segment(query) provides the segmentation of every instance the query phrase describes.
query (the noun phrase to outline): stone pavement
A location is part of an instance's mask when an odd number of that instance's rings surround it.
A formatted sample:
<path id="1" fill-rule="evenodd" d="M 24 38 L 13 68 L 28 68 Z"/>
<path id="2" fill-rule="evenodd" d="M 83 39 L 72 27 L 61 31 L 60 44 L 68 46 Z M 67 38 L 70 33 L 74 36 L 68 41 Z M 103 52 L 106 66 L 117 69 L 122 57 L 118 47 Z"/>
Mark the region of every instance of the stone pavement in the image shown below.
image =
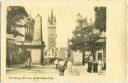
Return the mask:
<path id="1" fill-rule="evenodd" d="M 15 68 L 7 68 L 7 74 L 9 75 L 13 75 L 11 74 L 16 75 L 29 75 L 27 74 L 32 75 L 42 75 L 46 76 L 44 75 L 55 76 L 59 76 L 59 72 L 56 68 L 55 70 L 55 65 L 43 66 L 38 65 L 34 65 L 34 67 L 33 65 L 31 69 L 25 68 L 21 68 L 21 65 L 19 68 L 13 67 Z M 84 76 L 89 74 L 93 74 L 91 75 L 96 74 L 98 75 L 98 73 L 88 73 L 85 67 L 86 66 L 72 66 L 72 69 L 68 69 L 68 67 L 65 71 L 64 76 Z M 103 72 L 102 75 L 106 73 L 104 72 Z"/>

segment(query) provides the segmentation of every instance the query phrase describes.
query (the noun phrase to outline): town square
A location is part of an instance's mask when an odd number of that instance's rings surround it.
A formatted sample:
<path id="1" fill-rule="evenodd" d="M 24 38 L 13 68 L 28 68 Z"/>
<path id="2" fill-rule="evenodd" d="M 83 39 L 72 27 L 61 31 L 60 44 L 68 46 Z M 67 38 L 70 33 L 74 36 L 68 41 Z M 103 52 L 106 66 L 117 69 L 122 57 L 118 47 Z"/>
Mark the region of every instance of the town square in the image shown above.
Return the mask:
<path id="1" fill-rule="evenodd" d="M 7 7 L 7 11 L 6 44 L 6 72 L 8 76 L 33 75 L 45 76 L 49 76 L 53 77 L 58 76 L 62 77 L 69 76 L 88 76 L 92 75 L 97 76 L 104 76 L 107 68 L 106 65 L 106 10 L 107 12 L 106 7 L 93 6 L 91 7 L 79 7 L 76 9 L 73 7 L 49 7 L 49 6 L 45 8 L 43 6 L 42 8 L 37 6 L 34 10 L 28 6 L 9 6 Z"/>

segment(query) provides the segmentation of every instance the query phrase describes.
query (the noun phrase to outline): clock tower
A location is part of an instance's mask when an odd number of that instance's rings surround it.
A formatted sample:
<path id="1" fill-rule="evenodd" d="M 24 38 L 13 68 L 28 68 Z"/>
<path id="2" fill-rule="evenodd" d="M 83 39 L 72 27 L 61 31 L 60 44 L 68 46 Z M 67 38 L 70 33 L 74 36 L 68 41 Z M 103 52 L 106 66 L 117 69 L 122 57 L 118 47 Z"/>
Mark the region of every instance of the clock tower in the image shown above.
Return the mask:
<path id="1" fill-rule="evenodd" d="M 48 17 L 48 50 L 55 49 L 56 47 L 56 18 L 53 14 L 53 9 L 51 12 L 51 16 Z"/>

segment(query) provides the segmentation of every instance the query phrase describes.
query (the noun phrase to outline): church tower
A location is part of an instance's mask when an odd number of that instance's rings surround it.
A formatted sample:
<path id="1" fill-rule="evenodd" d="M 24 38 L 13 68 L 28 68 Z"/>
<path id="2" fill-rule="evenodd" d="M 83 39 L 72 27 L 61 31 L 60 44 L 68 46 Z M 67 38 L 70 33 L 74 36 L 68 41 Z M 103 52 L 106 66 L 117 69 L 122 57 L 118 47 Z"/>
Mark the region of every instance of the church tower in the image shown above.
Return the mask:
<path id="1" fill-rule="evenodd" d="M 56 47 L 56 18 L 53 14 L 53 9 L 51 12 L 51 16 L 48 17 L 48 50 L 55 49 Z"/>

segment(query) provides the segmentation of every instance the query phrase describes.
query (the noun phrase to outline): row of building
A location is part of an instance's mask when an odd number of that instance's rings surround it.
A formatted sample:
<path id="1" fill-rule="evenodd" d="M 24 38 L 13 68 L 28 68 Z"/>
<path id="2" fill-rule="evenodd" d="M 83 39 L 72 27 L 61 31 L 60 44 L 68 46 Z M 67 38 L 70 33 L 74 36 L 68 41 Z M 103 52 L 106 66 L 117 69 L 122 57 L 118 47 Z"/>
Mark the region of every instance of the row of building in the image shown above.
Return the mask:
<path id="1" fill-rule="evenodd" d="M 9 66 L 15 64 L 21 64 L 27 61 L 28 58 L 31 58 L 31 61 L 36 64 L 37 63 L 41 64 L 42 62 L 40 61 L 43 61 L 43 56 L 44 46 L 45 48 L 44 42 L 42 38 L 42 19 L 40 15 L 38 14 L 34 20 L 30 15 L 28 18 L 25 18 L 30 20 L 28 21 L 32 21 L 33 19 L 34 23 L 34 26 L 27 26 L 20 28 L 22 27 L 18 27 L 16 28 L 18 32 L 19 31 L 22 35 L 23 33 L 23 36 L 18 36 L 14 37 L 13 34 L 7 34 L 6 45 L 7 50 L 6 51 L 7 57 L 6 55 L 6 60 L 7 66 Z"/>
<path id="2" fill-rule="evenodd" d="M 35 19 L 34 19 L 30 16 L 26 19 L 34 20 L 34 23 L 35 23 L 34 26 L 27 26 L 23 28 L 18 28 L 16 29 L 24 35 L 25 36 L 20 36 L 14 37 L 13 35 L 9 34 L 7 34 L 7 51 L 6 49 L 7 55 L 6 60 L 7 66 L 9 66 L 15 64 L 21 64 L 27 61 L 28 57 L 29 59 L 30 57 L 32 65 L 33 64 L 37 64 L 44 65 L 44 59 L 47 57 L 59 57 L 70 58 L 68 57 L 72 58 L 74 64 L 82 64 L 82 53 L 73 51 L 70 52 L 70 56 L 69 53 L 69 49 L 67 48 L 59 48 L 61 49 L 56 48 L 56 36 L 57 38 L 56 29 L 56 18 L 53 13 L 53 11 L 51 11 L 51 15 L 48 18 L 48 28 L 47 26 L 48 31 L 47 38 L 48 40 L 47 49 L 45 48 L 46 46 L 44 40 L 43 42 L 42 27 L 42 17 L 38 14 Z M 99 56 L 105 57 L 104 54 L 104 50 L 98 50 L 96 54 L 97 58 Z M 103 61 L 105 61 L 105 58 L 102 58 Z M 103 37 L 104 39 L 104 36 Z M 88 54 L 87 55 L 88 57 Z"/>

